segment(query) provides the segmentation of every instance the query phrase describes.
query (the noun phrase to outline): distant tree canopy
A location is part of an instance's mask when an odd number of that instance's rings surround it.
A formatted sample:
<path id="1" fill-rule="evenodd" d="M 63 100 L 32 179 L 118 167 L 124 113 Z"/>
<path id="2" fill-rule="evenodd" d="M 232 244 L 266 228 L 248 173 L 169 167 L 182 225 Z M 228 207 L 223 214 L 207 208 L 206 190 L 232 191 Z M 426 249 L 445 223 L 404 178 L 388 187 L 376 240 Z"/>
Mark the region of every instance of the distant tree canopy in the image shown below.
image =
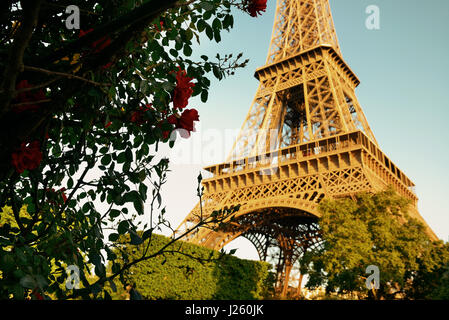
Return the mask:
<path id="1" fill-rule="evenodd" d="M 335 292 L 341 294 L 356 293 L 361 297 L 368 296 L 380 299 L 404 298 L 417 299 L 448 299 L 448 289 L 449 245 L 441 242 L 431 242 L 424 231 L 424 226 L 418 221 L 407 214 L 409 202 L 390 189 L 376 194 L 358 194 L 354 200 L 349 198 L 323 201 L 319 206 L 322 216 L 320 220 L 324 241 L 323 247 L 305 255 L 301 262 L 302 271 L 310 275 L 306 287 L 313 288 L 324 285 L 328 292 Z M 367 290 L 366 279 L 372 274 L 365 271 L 369 265 L 378 266 L 380 273 L 380 289 Z"/>

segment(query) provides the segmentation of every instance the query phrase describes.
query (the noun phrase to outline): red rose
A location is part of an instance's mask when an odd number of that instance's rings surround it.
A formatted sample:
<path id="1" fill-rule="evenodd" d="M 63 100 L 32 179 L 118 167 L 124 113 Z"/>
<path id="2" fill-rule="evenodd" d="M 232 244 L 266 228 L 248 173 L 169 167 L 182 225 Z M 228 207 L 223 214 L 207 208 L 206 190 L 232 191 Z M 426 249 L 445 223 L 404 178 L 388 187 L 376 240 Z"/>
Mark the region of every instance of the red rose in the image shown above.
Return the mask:
<path id="1" fill-rule="evenodd" d="M 199 121 L 199 117 L 198 112 L 196 109 L 186 109 L 182 114 L 180 119 L 179 120 L 179 126 L 184 129 L 190 132 L 194 131 L 194 121 Z"/>
<path id="2" fill-rule="evenodd" d="M 130 121 L 140 125 L 144 123 L 145 122 L 144 115 L 145 112 L 150 110 L 154 110 L 154 107 L 153 109 L 152 104 L 147 104 L 145 107 L 143 106 L 140 107 L 140 110 L 136 111 L 135 111 L 131 114 L 131 118 Z"/>
<path id="3" fill-rule="evenodd" d="M 85 31 L 81 29 L 80 28 L 79 37 L 80 38 L 93 31 L 94 29 L 92 28 L 90 29 L 86 31 Z"/>
<path id="4" fill-rule="evenodd" d="M 91 46 L 95 49 L 94 52 L 97 53 L 101 51 L 105 48 L 111 44 L 111 41 L 109 37 L 103 37 L 98 40 L 94 42 L 93 42 Z"/>
<path id="5" fill-rule="evenodd" d="M 107 36 L 105 36 L 95 41 L 90 45 L 93 50 L 94 48 L 94 53 L 98 53 L 111 44 L 111 41 L 109 37 Z M 80 30 L 79 37 L 80 38 L 93 31 L 94 29 L 90 28 L 92 29 L 86 30 L 88 31 Z"/>
<path id="6" fill-rule="evenodd" d="M 35 298 L 37 300 L 45 300 L 45 298 L 36 290 L 38 290 L 36 287 L 34 290 L 33 288 L 32 294 Z"/>
<path id="7" fill-rule="evenodd" d="M 143 119 L 143 115 L 141 111 L 134 111 L 131 115 L 130 121 L 134 123 L 141 124 L 144 122 Z"/>
<path id="8" fill-rule="evenodd" d="M 18 173 L 21 173 L 26 170 L 33 170 L 37 168 L 42 160 L 42 153 L 40 149 L 40 144 L 37 140 L 28 144 L 26 143 L 22 143 L 19 150 L 13 152 L 11 156 L 12 158 L 12 163 Z"/>
<path id="9" fill-rule="evenodd" d="M 112 62 L 108 62 L 108 63 L 102 66 L 101 68 L 102 70 L 106 70 L 110 68 L 110 67 L 114 65 L 114 63 Z"/>
<path id="10" fill-rule="evenodd" d="M 64 202 L 65 204 L 67 200 L 68 199 L 65 193 L 66 189 L 64 187 L 60 189 L 60 192 Z"/>
<path id="11" fill-rule="evenodd" d="M 39 293 L 38 292 L 34 292 L 33 294 L 36 298 L 38 300 L 45 300 L 43 296 Z"/>
<path id="12" fill-rule="evenodd" d="M 19 93 L 15 99 L 13 103 L 18 103 L 16 104 L 25 103 L 30 103 L 24 105 L 14 106 L 13 112 L 20 113 L 26 111 L 37 111 L 39 108 L 39 104 L 32 104 L 32 102 L 36 102 L 41 101 L 47 99 L 44 92 L 42 89 L 36 92 L 28 91 Z M 26 89 L 33 87 L 28 82 L 28 80 L 21 80 L 16 86 L 16 90 Z"/>
<path id="13" fill-rule="evenodd" d="M 49 194 L 47 195 L 50 204 L 54 205 L 58 204 L 53 200 L 58 200 L 59 203 L 60 201 L 61 200 L 57 198 L 59 197 L 58 195 L 54 188 L 48 188 L 44 190 Z M 60 194 L 64 203 L 66 203 L 66 202 L 68 199 L 65 193 L 66 189 L 64 187 L 59 190 L 59 192 Z"/>
<path id="14" fill-rule="evenodd" d="M 175 128 L 179 129 L 183 129 L 187 131 L 188 132 L 188 136 L 190 136 L 190 132 L 192 132 L 195 130 L 194 125 L 194 121 L 199 121 L 199 117 L 198 112 L 196 109 L 186 109 L 181 115 L 179 118 L 174 115 L 172 115 L 167 118 L 168 122 L 175 125 Z"/>
<path id="15" fill-rule="evenodd" d="M 266 11 L 267 3 L 266 5 L 267 0 L 248 0 L 246 4 L 245 10 L 253 17 L 257 17 L 258 14 L 261 15 L 261 12 L 265 12 Z"/>
<path id="16" fill-rule="evenodd" d="M 162 21 L 160 21 L 159 26 L 156 24 L 154 24 L 154 28 L 159 32 L 161 32 L 163 29 L 164 22 Z"/>
<path id="17" fill-rule="evenodd" d="M 170 136 L 171 130 L 165 130 L 163 131 L 162 132 L 162 136 L 163 140 L 167 140 Z M 155 125 L 159 128 L 162 129 L 162 126 L 166 120 L 163 120 L 159 122 Z"/>
<path id="18" fill-rule="evenodd" d="M 163 136 L 164 141 L 165 140 L 169 138 L 170 136 L 170 131 L 164 131 L 162 132 Z"/>
<path id="19" fill-rule="evenodd" d="M 176 84 L 176 88 L 174 89 L 173 98 L 174 107 L 180 109 L 185 108 L 188 104 L 188 99 L 192 96 L 193 92 L 192 88 L 196 85 L 190 82 L 194 79 L 187 77 L 186 71 L 179 68 L 176 78 L 177 83 Z"/>

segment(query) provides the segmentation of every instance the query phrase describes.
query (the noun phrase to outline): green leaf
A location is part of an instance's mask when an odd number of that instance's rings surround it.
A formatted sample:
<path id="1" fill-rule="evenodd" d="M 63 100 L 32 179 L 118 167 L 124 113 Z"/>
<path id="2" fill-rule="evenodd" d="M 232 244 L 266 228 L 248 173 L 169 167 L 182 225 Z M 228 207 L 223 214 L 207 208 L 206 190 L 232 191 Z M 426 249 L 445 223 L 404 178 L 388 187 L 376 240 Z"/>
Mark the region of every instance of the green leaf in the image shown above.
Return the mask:
<path id="1" fill-rule="evenodd" d="M 99 95 L 98 91 L 94 88 L 92 88 L 88 91 L 88 95 L 94 97 L 98 97 Z"/>
<path id="2" fill-rule="evenodd" d="M 130 239 L 131 239 L 130 243 L 133 245 L 139 245 L 143 243 L 143 240 L 133 231 L 131 231 L 130 234 Z"/>
<path id="3" fill-rule="evenodd" d="M 125 152 L 126 156 L 126 161 L 130 163 L 133 161 L 133 156 L 132 152 L 130 148 L 127 148 Z"/>
<path id="4" fill-rule="evenodd" d="M 185 33 L 186 39 L 187 41 L 191 41 L 193 37 L 193 33 L 191 29 L 189 29 L 191 28 L 187 29 Z"/>
<path id="5" fill-rule="evenodd" d="M 189 45 L 185 45 L 183 51 L 184 55 L 189 56 L 193 55 L 192 54 L 192 49 Z"/>
<path id="6" fill-rule="evenodd" d="M 143 141 L 143 137 L 141 135 L 137 135 L 139 136 L 136 136 L 134 140 L 134 144 L 133 146 L 134 148 L 138 148 L 142 143 Z"/>
<path id="7" fill-rule="evenodd" d="M 111 271 L 114 273 L 116 273 L 120 271 L 121 267 L 122 266 L 118 263 L 113 262 L 115 263 L 112 264 Z"/>
<path id="8" fill-rule="evenodd" d="M 141 170 L 139 173 L 139 178 L 141 182 L 145 181 L 146 177 L 146 172 L 145 170 Z"/>
<path id="9" fill-rule="evenodd" d="M 229 15 L 226 15 L 223 21 L 223 28 L 226 29 L 230 28 L 231 27 L 232 29 L 233 25 L 233 16 L 228 14 Z"/>
<path id="10" fill-rule="evenodd" d="M 111 209 L 110 214 L 109 212 L 109 216 L 112 218 L 115 218 L 119 216 L 121 212 L 119 210 L 115 209 Z"/>
<path id="11" fill-rule="evenodd" d="M 124 163 L 126 160 L 126 154 L 125 152 L 121 152 L 117 157 L 117 162 L 120 163 Z"/>
<path id="12" fill-rule="evenodd" d="M 222 29 L 222 25 L 221 21 L 217 18 L 215 18 L 212 24 L 212 28 L 214 29 L 214 32 L 218 32 Z"/>
<path id="13" fill-rule="evenodd" d="M 106 154 L 102 157 L 101 162 L 101 164 L 106 166 L 110 164 L 112 159 L 110 154 Z"/>
<path id="14" fill-rule="evenodd" d="M 35 203 L 30 203 L 27 207 L 27 212 L 31 214 L 37 213 L 36 212 L 36 208 L 34 204 Z"/>
<path id="15" fill-rule="evenodd" d="M 206 90 L 202 90 L 201 93 L 201 100 L 204 104 L 205 103 L 208 101 L 208 91 Z"/>
<path id="16" fill-rule="evenodd" d="M 9 271 L 14 269 L 16 265 L 15 261 L 12 255 L 13 254 L 6 254 L 2 257 L 0 257 L 0 259 L 2 263 L 2 268 L 4 268 L 4 270 Z"/>
<path id="17" fill-rule="evenodd" d="M 214 65 L 213 68 L 213 73 L 215 77 L 219 80 L 223 79 L 221 78 L 223 77 L 221 72 L 219 68 L 217 67 L 219 66 Z"/>
<path id="18" fill-rule="evenodd" d="M 211 40 L 214 38 L 214 33 L 212 28 L 208 25 L 207 25 L 205 30 L 206 32 L 207 37 Z"/>
<path id="19" fill-rule="evenodd" d="M 153 51 L 151 55 L 153 61 L 156 62 L 161 58 L 161 55 L 159 50 L 155 51 Z"/>
<path id="20" fill-rule="evenodd" d="M 199 21 L 198 19 L 197 26 L 199 32 L 203 32 L 208 25 L 204 20 L 200 19 Z"/>
<path id="21" fill-rule="evenodd" d="M 143 215 L 144 213 L 144 208 L 143 201 L 139 200 L 137 200 L 133 202 L 134 207 L 137 212 L 139 215 Z"/>
<path id="22" fill-rule="evenodd" d="M 124 197 L 123 197 L 125 202 L 133 202 L 138 201 L 142 199 L 140 195 L 137 191 L 133 190 L 124 195 Z"/>
<path id="23" fill-rule="evenodd" d="M 119 238 L 119 234 L 117 233 L 113 233 L 109 235 L 109 238 L 108 236 L 109 241 L 114 242 L 118 240 Z"/>
<path id="24" fill-rule="evenodd" d="M 82 207 L 82 211 L 85 213 L 89 212 L 89 211 L 91 208 L 91 206 L 89 202 L 85 203 Z"/>
<path id="25" fill-rule="evenodd" d="M 207 21 L 208 20 L 210 19 L 212 15 L 212 11 L 206 11 L 203 15 L 203 19 Z"/>
<path id="26" fill-rule="evenodd" d="M 177 50 L 173 49 L 169 49 L 171 50 L 169 51 L 172 56 L 176 58 L 176 56 L 177 58 L 179 54 Z"/>
<path id="27" fill-rule="evenodd" d="M 121 221 L 118 226 L 117 230 L 119 234 L 123 235 L 124 234 L 128 231 L 129 225 L 128 221 L 126 220 L 122 221 Z"/>
<path id="28" fill-rule="evenodd" d="M 145 184 L 141 183 L 139 187 L 139 193 L 142 199 L 143 200 L 145 201 L 147 197 L 148 188 Z"/>
<path id="29" fill-rule="evenodd" d="M 149 229 L 147 230 L 144 232 L 143 232 L 142 236 L 142 240 L 144 241 L 150 237 L 153 231 L 153 229 Z"/>
<path id="30" fill-rule="evenodd" d="M 179 51 L 183 48 L 183 44 L 182 40 L 178 37 L 177 39 L 176 37 L 175 50 Z"/>
<path id="31" fill-rule="evenodd" d="M 72 189 L 74 185 L 74 182 L 72 178 L 70 176 L 67 181 L 67 187 L 68 189 Z"/>
<path id="32" fill-rule="evenodd" d="M 126 161 L 124 165 L 123 166 L 123 172 L 127 172 L 126 173 L 130 171 L 131 163 L 132 162 Z"/>

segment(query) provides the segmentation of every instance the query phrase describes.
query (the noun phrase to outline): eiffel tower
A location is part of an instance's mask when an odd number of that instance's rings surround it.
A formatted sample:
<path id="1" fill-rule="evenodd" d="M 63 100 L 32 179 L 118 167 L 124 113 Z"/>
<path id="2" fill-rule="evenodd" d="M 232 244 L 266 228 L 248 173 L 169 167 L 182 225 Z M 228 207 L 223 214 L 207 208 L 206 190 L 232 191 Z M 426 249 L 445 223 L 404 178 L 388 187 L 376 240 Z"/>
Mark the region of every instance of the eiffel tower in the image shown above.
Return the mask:
<path id="1" fill-rule="evenodd" d="M 273 259 L 269 252 L 276 252 L 277 291 L 282 295 L 286 295 L 293 265 L 305 251 L 321 244 L 320 230 L 317 222 L 319 216 L 318 205 L 323 198 L 353 197 L 359 192 L 376 192 L 392 185 L 397 193 L 412 201 L 410 215 L 423 223 L 430 238 L 436 240 L 436 236 L 418 212 L 414 184 L 381 150 L 358 102 L 354 91 L 360 81 L 342 57 L 328 0 L 278 0 L 272 37 L 267 60 L 264 66 L 256 70 L 255 76 L 260 83 L 252 105 L 226 162 L 203 168 L 210 174 L 202 183 L 205 189 L 202 199 L 179 226 L 176 232 L 184 232 L 197 223 L 200 216 L 208 217 L 213 211 L 240 205 L 239 211 L 235 213 L 232 222 L 224 229 L 215 230 L 201 228 L 188 236 L 185 240 L 218 250 L 241 235 L 251 241 L 255 247 L 261 260 Z"/>

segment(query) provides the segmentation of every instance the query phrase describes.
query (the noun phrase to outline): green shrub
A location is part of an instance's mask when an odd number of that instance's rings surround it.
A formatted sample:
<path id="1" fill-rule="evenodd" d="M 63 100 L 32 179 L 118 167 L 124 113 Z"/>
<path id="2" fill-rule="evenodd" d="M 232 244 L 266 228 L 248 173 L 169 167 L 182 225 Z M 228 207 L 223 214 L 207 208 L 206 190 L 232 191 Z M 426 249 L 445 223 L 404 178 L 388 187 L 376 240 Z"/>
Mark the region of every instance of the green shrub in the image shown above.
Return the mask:
<path id="1" fill-rule="evenodd" d="M 269 295 L 273 283 L 269 273 L 270 264 L 264 262 L 244 260 L 193 244 L 179 241 L 166 248 L 166 253 L 141 262 L 131 268 L 126 276 L 128 282 L 133 283 L 144 299 L 204 300 L 209 299 L 228 300 L 243 300 L 262 299 Z M 159 235 L 153 235 L 147 255 L 153 254 L 169 242 L 169 238 Z M 121 246 L 126 255 L 134 258 L 142 256 L 145 249 L 143 245 L 137 246 L 128 244 Z M 115 299 L 124 299 L 123 289 L 117 285 L 119 291 L 110 295 Z"/>

